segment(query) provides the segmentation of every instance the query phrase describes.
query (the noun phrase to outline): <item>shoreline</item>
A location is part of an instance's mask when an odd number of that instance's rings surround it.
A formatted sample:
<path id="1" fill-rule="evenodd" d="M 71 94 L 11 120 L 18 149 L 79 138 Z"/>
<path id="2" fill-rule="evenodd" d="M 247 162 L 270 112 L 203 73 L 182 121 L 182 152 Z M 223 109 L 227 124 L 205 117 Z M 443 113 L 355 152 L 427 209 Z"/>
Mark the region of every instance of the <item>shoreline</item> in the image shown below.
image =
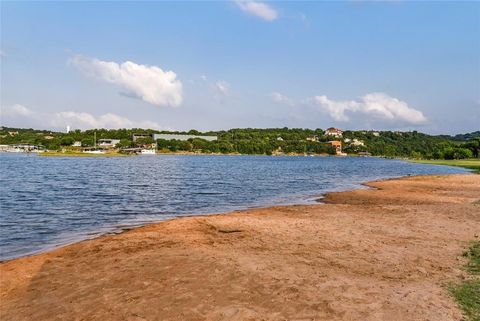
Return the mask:
<path id="1" fill-rule="evenodd" d="M 271 208 L 287 206 L 313 206 L 327 204 L 328 195 L 332 193 L 353 192 L 351 191 L 375 189 L 377 188 L 370 185 L 379 182 L 401 179 L 411 177 L 420 177 L 439 176 L 435 174 L 429 174 L 425 175 L 413 175 L 393 177 L 364 182 L 356 184 L 356 187 L 342 190 L 330 191 L 326 191 L 317 195 L 308 197 L 308 201 L 305 194 L 303 201 L 298 200 L 292 203 L 273 203 L 254 206 L 255 205 L 240 206 L 236 209 L 224 211 L 203 213 L 194 213 L 161 219 L 156 219 L 149 222 L 143 222 L 128 224 L 121 226 L 106 226 L 96 231 L 92 231 L 74 236 L 71 241 L 61 242 L 61 244 L 46 246 L 42 249 L 36 250 L 26 254 L 10 258 L 0 259 L 0 264 L 15 260 L 44 254 L 69 246 L 79 243 L 98 239 L 104 237 L 114 235 L 118 235 L 131 230 L 151 225 L 155 225 L 174 220 L 186 218 L 225 215 L 229 215 L 235 213 L 240 213 L 253 210 L 267 210 Z M 441 174 L 444 175 L 459 175 L 457 174 Z M 471 173 L 467 173 L 463 175 L 468 175 Z M 86 236 L 90 234 L 92 236 Z"/>
<path id="2" fill-rule="evenodd" d="M 51 152 L 38 152 L 29 154 L 38 154 L 38 156 L 53 157 L 84 157 L 82 156 L 91 157 L 112 157 L 143 156 L 254 156 L 277 157 L 362 157 L 354 154 L 348 155 L 340 155 L 318 154 L 279 154 L 275 155 L 259 154 L 220 153 L 204 153 L 182 152 L 158 152 L 153 155 L 128 154 L 118 153 L 91 154 L 87 153 L 73 153 Z M 378 157 L 376 156 L 369 156 L 372 157 Z M 28 154 L 27 152 L 22 154 Z"/>
<path id="3" fill-rule="evenodd" d="M 93 231 L 86 233 L 94 235 L 91 237 L 85 237 L 84 235 L 80 235 L 74 240 L 60 244 L 46 247 L 46 248 L 23 255 L 10 258 L 0 259 L 0 264 L 15 260 L 44 254 L 69 246 L 79 243 L 98 239 L 104 237 L 114 235 L 118 235 L 131 230 L 148 226 L 181 219 L 210 216 L 227 215 L 255 210 L 267 210 L 271 208 L 289 206 L 313 206 L 325 204 L 323 201 L 329 193 L 337 193 L 353 191 L 361 189 L 373 189 L 367 184 L 382 181 L 386 181 L 394 179 L 400 179 L 404 177 L 414 177 L 412 176 L 401 176 L 383 179 L 382 179 L 360 183 L 354 188 L 336 191 L 328 191 L 307 198 L 305 197 L 301 203 L 300 200 L 293 203 L 289 203 L 267 204 L 255 206 L 253 205 L 238 207 L 238 209 L 224 211 L 203 213 L 194 213 L 166 218 L 164 219 L 153 220 L 150 222 L 140 222 L 137 224 L 128 224 L 124 226 L 118 226 L 104 227 L 105 232 L 97 232 Z M 456 174 L 442 174 L 445 175 L 458 175 Z M 416 175 L 419 176 L 431 176 L 429 175 Z"/>
<path id="4" fill-rule="evenodd" d="M 102 320 L 107 319 L 220 320 L 291 319 L 342 320 L 346 319 L 383 320 L 387 317 L 392 320 L 461 320 L 461 313 L 444 288 L 445 282 L 463 278 L 461 249 L 479 234 L 480 214 L 479 200 L 480 176 L 467 174 L 404 177 L 366 183 L 372 188 L 326 194 L 325 204 L 277 206 L 202 216 L 183 217 L 150 224 L 114 235 L 107 235 L 61 247 L 46 253 L 0 262 L 0 314 L 11 320 L 33 319 L 46 321 L 52 318 Z M 94 310 L 89 309 L 93 303 L 98 307 Z"/>

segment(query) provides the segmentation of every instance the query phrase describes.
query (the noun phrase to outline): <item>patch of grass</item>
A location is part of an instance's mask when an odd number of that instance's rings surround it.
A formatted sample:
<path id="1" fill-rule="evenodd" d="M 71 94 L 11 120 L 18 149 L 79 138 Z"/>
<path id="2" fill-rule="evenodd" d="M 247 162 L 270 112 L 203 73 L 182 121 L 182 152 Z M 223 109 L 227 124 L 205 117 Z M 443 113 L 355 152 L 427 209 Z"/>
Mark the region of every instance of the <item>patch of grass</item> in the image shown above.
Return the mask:
<path id="1" fill-rule="evenodd" d="M 468 262 L 466 267 L 469 272 L 474 275 L 480 275 L 480 241 L 475 241 L 477 242 L 473 242 L 469 249 L 463 253 L 463 256 L 469 259 L 469 262 Z"/>
<path id="2" fill-rule="evenodd" d="M 450 288 L 451 293 L 455 298 L 458 304 L 459 304 L 468 320 L 473 321 L 480 321 L 480 280 L 471 280 L 465 281 L 458 285 L 452 286 Z"/>
<path id="3" fill-rule="evenodd" d="M 463 311 L 468 320 L 473 321 L 480 321 L 480 245 L 480 241 L 475 241 L 463 255 L 464 257 L 468 258 L 466 268 L 469 273 L 471 278 L 456 285 L 450 285 L 449 290 Z"/>
<path id="4" fill-rule="evenodd" d="M 411 160 L 412 162 L 426 164 L 437 165 L 441 165 L 454 166 L 466 168 L 471 169 L 478 173 L 480 173 L 480 159 L 466 159 L 462 160 Z"/>

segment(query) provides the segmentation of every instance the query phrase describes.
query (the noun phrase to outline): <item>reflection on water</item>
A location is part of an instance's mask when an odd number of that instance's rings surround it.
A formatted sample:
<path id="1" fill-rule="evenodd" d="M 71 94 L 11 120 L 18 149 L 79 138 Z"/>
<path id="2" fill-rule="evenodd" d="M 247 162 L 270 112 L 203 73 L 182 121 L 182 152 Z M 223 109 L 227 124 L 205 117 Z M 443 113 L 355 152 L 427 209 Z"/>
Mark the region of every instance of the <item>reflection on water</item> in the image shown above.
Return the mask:
<path id="1" fill-rule="evenodd" d="M 405 175 L 466 172 L 465 169 L 406 163 L 401 161 L 372 158 L 225 156 L 199 156 L 105 157 L 83 158 L 79 157 L 63 158 L 16 154 L 0 154 L 0 176 L 1 182 L 0 205 L 0 260 L 25 255 L 77 240 L 91 237 L 123 227 L 185 215 L 211 213 L 268 205 L 310 202 L 324 192 L 358 188 L 362 182 Z"/>

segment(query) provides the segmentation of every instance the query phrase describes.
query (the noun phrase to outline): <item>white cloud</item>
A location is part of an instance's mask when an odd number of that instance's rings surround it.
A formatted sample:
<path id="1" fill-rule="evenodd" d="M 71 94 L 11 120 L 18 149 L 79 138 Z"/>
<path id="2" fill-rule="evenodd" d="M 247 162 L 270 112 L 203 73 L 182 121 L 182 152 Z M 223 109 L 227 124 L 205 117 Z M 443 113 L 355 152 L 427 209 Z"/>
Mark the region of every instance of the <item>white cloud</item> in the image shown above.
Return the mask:
<path id="1" fill-rule="evenodd" d="M 66 111 L 54 113 L 37 113 L 20 104 L 17 104 L 12 106 L 2 107 L 0 115 L 2 121 L 14 126 L 29 126 L 37 128 L 45 128 L 64 129 L 67 125 L 74 129 L 81 129 L 104 128 L 110 129 L 119 128 L 139 128 L 164 129 L 158 123 L 150 121 L 135 121 L 119 115 L 111 113 L 107 113 L 99 116 L 95 116 L 89 113 L 83 112 Z"/>
<path id="2" fill-rule="evenodd" d="M 221 80 L 222 81 L 218 81 L 212 85 L 216 93 L 221 96 L 228 96 L 230 93 L 230 84 L 225 81 Z"/>
<path id="3" fill-rule="evenodd" d="M 323 95 L 321 96 L 316 96 L 312 99 L 315 104 L 326 110 L 329 115 L 336 121 L 349 121 L 349 117 L 344 113 L 348 110 L 352 111 L 356 111 L 358 103 L 354 101 L 338 101 L 340 102 L 330 100 L 327 96 Z"/>
<path id="4" fill-rule="evenodd" d="M 13 104 L 15 105 L 2 107 L 0 110 L 0 116 L 3 117 L 7 117 L 11 118 L 18 117 L 27 117 L 33 114 L 31 110 L 30 110 L 26 107 L 20 104 Z"/>
<path id="5" fill-rule="evenodd" d="M 104 114 L 97 117 L 89 113 L 81 112 L 66 111 L 53 114 L 50 121 L 51 125 L 58 128 L 62 128 L 68 125 L 72 128 L 79 129 L 102 128 L 112 129 L 117 128 L 144 128 L 159 129 L 160 127 L 157 123 L 150 121 L 133 121 L 127 118 L 111 113 Z"/>
<path id="6" fill-rule="evenodd" d="M 336 121 L 341 121 L 345 122 L 350 120 L 349 113 L 359 113 L 372 118 L 380 120 L 385 120 L 395 122 L 400 122 L 413 125 L 425 123 L 427 119 L 422 112 L 413 108 L 409 107 L 407 103 L 384 93 L 371 93 L 364 96 L 358 101 L 337 101 L 331 100 L 326 96 L 316 96 L 311 99 L 312 102 L 324 110 Z"/>
<path id="7" fill-rule="evenodd" d="M 172 71 L 163 71 L 160 67 L 137 64 L 133 62 L 129 61 L 119 64 L 115 62 L 104 61 L 79 55 L 76 55 L 69 59 L 69 63 L 80 71 L 84 75 L 110 83 L 115 84 L 129 91 L 130 94 L 156 106 L 167 106 L 174 107 L 179 106 L 182 102 L 182 83 L 177 79 L 177 75 Z"/>
<path id="8" fill-rule="evenodd" d="M 282 94 L 278 92 L 272 92 L 270 95 L 271 99 L 277 103 L 288 104 L 286 105 L 293 106 L 295 102 L 285 95 Z"/>
<path id="9" fill-rule="evenodd" d="M 266 21 L 272 22 L 278 18 L 278 13 L 275 9 L 268 5 L 262 2 L 258 1 L 250 1 L 238 0 L 234 3 L 243 11 L 250 14 L 258 17 Z"/>
<path id="10" fill-rule="evenodd" d="M 201 75 L 200 77 L 202 80 L 202 85 L 206 86 L 211 92 L 213 94 L 213 98 L 221 103 L 225 103 L 225 98 L 231 96 L 231 88 L 230 84 L 226 81 L 224 80 L 210 81 L 208 77 L 205 75 Z"/>

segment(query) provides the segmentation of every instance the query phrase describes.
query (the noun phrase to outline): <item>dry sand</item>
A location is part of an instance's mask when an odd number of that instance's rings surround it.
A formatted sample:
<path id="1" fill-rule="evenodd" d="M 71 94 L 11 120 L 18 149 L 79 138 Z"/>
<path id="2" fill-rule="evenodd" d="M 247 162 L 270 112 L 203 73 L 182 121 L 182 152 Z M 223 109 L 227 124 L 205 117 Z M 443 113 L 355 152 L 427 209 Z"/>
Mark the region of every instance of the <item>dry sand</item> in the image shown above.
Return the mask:
<path id="1" fill-rule="evenodd" d="M 329 204 L 273 207 L 211 216 L 182 218 L 143 227 L 120 234 L 82 242 L 39 255 L 1 263 L 0 320 L 298 320 L 461 320 L 461 313 L 443 286 L 447 281 L 456 281 L 464 276 L 462 249 L 480 234 L 480 174 L 443 176 L 412 177 L 368 184 L 379 189 L 361 190 L 330 194 L 324 200 Z"/>

